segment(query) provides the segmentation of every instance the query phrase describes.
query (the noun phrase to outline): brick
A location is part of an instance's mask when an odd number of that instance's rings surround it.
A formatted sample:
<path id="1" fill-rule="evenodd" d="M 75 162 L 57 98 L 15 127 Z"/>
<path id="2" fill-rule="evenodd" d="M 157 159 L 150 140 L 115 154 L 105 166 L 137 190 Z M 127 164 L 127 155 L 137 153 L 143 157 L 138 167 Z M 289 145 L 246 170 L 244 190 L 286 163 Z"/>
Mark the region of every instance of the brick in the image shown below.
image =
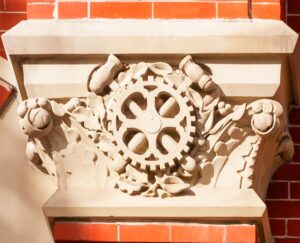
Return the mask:
<path id="1" fill-rule="evenodd" d="M 266 200 L 266 202 L 270 218 L 296 218 L 300 217 L 300 201 L 293 201 L 275 200 L 277 201 Z"/>
<path id="2" fill-rule="evenodd" d="M 291 14 L 300 14 L 300 1 L 298 0 L 287 0 L 288 4 L 288 13 Z"/>
<path id="3" fill-rule="evenodd" d="M 294 145 L 294 155 L 292 161 L 295 162 L 300 162 L 300 145 Z"/>
<path id="4" fill-rule="evenodd" d="M 276 3 L 272 4 L 267 4 L 253 3 L 252 6 L 252 14 L 253 18 L 270 19 L 275 19 L 280 20 L 282 16 L 281 15 L 281 5 L 278 3 L 277 5 Z"/>
<path id="5" fill-rule="evenodd" d="M 195 226 L 181 225 L 183 226 L 177 225 L 172 225 L 171 228 L 171 242 L 178 242 L 182 243 L 187 242 L 223 242 L 224 231 L 224 227 L 218 226 Z"/>
<path id="6" fill-rule="evenodd" d="M 2 34 L 6 33 L 4 32 L 0 32 L 0 49 L 4 49 L 4 47 L 1 36 L 2 36 Z"/>
<path id="7" fill-rule="evenodd" d="M 169 242 L 169 227 L 170 226 L 161 224 L 155 225 L 151 224 L 141 225 L 137 225 L 121 224 L 119 230 L 120 243 L 121 242 Z"/>
<path id="8" fill-rule="evenodd" d="M 0 50 L 0 56 L 6 59 L 7 59 L 7 58 L 6 54 L 4 50 Z"/>
<path id="9" fill-rule="evenodd" d="M 288 220 L 287 225 L 287 235 L 290 236 L 300 236 L 300 220 Z"/>
<path id="10" fill-rule="evenodd" d="M 152 14 L 152 3 L 150 2 L 91 2 L 90 5 L 91 8 L 90 13 L 91 18 L 125 18 L 144 19 L 151 18 Z"/>
<path id="11" fill-rule="evenodd" d="M 28 11 L 27 15 L 28 19 L 53 19 L 54 6 L 55 5 L 51 3 L 47 4 L 43 3 L 45 4 L 28 4 L 27 7 L 27 11 Z"/>
<path id="12" fill-rule="evenodd" d="M 300 164 L 289 163 L 283 165 L 277 170 L 273 176 L 273 180 L 292 180 L 296 181 L 300 180 Z"/>
<path id="13" fill-rule="evenodd" d="M 286 227 L 285 228 L 286 224 L 286 220 L 282 219 L 270 219 L 270 223 L 271 231 L 273 236 L 284 236 L 286 233 L 286 229 L 285 231 Z"/>
<path id="14" fill-rule="evenodd" d="M 300 199 L 300 182 L 291 182 L 290 185 L 290 193 L 291 199 Z"/>
<path id="15" fill-rule="evenodd" d="M 6 0 L 0 0 L 0 11 L 4 11 L 4 1 Z"/>
<path id="16" fill-rule="evenodd" d="M 13 91 L 13 90 L 12 86 L 7 83 L 0 80 L 0 110 L 2 110 L 6 104 Z"/>
<path id="17" fill-rule="evenodd" d="M 288 16 L 287 19 L 287 24 L 295 31 L 299 33 L 300 31 L 300 16 Z"/>
<path id="18" fill-rule="evenodd" d="M 55 3 L 55 0 L 27 0 L 27 3 Z"/>
<path id="19" fill-rule="evenodd" d="M 26 13 L 7 13 L 3 12 L 1 13 L 0 14 L 0 29 L 3 30 L 7 30 L 11 28 L 18 23 L 23 20 L 26 20 Z"/>
<path id="20" fill-rule="evenodd" d="M 284 237 L 286 238 L 279 238 L 275 239 L 275 243 L 300 243 L 300 238 L 290 238 Z"/>
<path id="21" fill-rule="evenodd" d="M 268 199 L 287 199 L 288 197 L 288 182 L 271 182 L 268 189 L 267 196 Z"/>
<path id="22" fill-rule="evenodd" d="M 298 108 L 292 108 L 290 112 L 289 113 L 289 124 L 298 125 L 300 125 L 300 108 L 296 107 Z"/>
<path id="23" fill-rule="evenodd" d="M 153 9 L 154 18 L 168 19 L 172 19 L 177 18 L 177 19 L 206 18 L 216 18 L 216 6 L 215 2 L 154 2 L 154 11 Z"/>
<path id="24" fill-rule="evenodd" d="M 282 1 L 280 0 L 252 0 L 252 3 L 260 3 L 258 2 L 263 3 L 279 3 Z"/>
<path id="25" fill-rule="evenodd" d="M 59 241 L 87 241 L 116 242 L 118 239 L 118 235 L 117 224 L 109 224 L 93 223 L 95 224 L 87 223 L 56 223 L 54 229 L 54 239 Z"/>
<path id="26" fill-rule="evenodd" d="M 300 127 L 289 127 L 289 131 L 291 135 L 292 139 L 294 142 L 295 143 L 300 143 Z"/>
<path id="27" fill-rule="evenodd" d="M 58 13 L 59 19 L 72 19 L 85 18 L 88 16 L 87 9 L 87 2 L 59 2 L 58 5 Z"/>
<path id="28" fill-rule="evenodd" d="M 6 10 L 9 11 L 22 11 L 26 12 L 27 8 L 27 1 L 25 0 L 6 0 Z"/>
<path id="29" fill-rule="evenodd" d="M 237 3 L 233 2 L 221 2 L 219 3 L 218 4 L 218 17 L 221 18 L 248 18 L 248 5 L 246 2 L 242 3 L 238 2 Z"/>
<path id="30" fill-rule="evenodd" d="M 237 225 L 235 226 L 226 226 L 226 242 L 235 243 L 255 243 L 256 241 L 256 228 L 254 225 L 250 225 L 246 226 L 245 225 L 241 226 L 242 225 Z"/>

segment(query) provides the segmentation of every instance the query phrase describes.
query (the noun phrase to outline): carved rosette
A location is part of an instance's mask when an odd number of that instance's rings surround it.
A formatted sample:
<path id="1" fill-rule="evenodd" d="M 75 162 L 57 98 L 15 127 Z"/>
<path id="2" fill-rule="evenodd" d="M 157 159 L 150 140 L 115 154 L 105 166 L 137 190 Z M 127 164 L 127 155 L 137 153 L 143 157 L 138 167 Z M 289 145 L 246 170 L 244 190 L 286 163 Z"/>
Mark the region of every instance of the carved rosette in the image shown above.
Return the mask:
<path id="1" fill-rule="evenodd" d="M 85 98 L 73 98 L 63 105 L 43 98 L 30 99 L 21 103 L 18 110 L 22 129 L 29 139 L 26 151 L 29 161 L 43 172 L 57 177 L 59 186 L 63 188 L 117 188 L 131 195 L 156 196 L 162 197 L 186 194 L 192 195 L 200 187 L 223 188 L 254 188 L 263 199 L 272 174 L 283 162 L 291 159 L 293 152 L 293 145 L 284 123 L 282 107 L 278 102 L 268 99 L 262 99 L 250 102 L 239 103 L 223 96 L 220 88 L 213 80 L 212 70 L 206 65 L 195 63 L 190 55 L 186 57 L 180 62 L 178 70 L 163 62 L 151 63 L 123 64 L 115 55 L 110 55 L 106 63 L 98 66 L 89 75 L 87 85 L 88 92 Z"/>

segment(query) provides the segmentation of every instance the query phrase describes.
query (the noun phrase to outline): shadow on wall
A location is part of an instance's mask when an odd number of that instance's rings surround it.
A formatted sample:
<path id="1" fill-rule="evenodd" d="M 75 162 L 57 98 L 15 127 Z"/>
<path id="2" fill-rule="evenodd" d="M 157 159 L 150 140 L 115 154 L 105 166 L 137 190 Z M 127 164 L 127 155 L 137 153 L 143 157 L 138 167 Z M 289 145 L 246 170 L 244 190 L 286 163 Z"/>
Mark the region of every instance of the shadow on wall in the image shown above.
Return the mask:
<path id="1" fill-rule="evenodd" d="M 33 169 L 28 165 L 25 153 L 26 137 L 19 127 L 16 110 L 18 105 L 15 95 L 10 101 L 3 111 L 0 117 L 0 146 L 1 150 L 0 157 L 0 169 L 1 173 L 0 178 L 0 239 L 1 243 L 48 243 L 52 242 L 48 230 L 42 211 L 42 205 L 56 189 L 56 182 L 49 177 Z"/>

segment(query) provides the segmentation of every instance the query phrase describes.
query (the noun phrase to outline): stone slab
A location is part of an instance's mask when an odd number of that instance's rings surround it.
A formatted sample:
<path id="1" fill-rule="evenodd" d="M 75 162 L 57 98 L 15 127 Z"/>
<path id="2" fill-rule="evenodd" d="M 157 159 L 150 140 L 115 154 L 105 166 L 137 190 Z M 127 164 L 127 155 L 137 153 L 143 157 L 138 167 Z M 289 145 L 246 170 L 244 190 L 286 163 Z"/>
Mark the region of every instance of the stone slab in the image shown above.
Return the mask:
<path id="1" fill-rule="evenodd" d="M 170 20 L 166 21 L 160 20 L 104 20 L 74 21 L 60 20 L 62 21 L 42 20 L 37 20 L 23 21 L 2 35 L 4 45 L 8 55 L 49 54 L 106 54 L 110 53 L 121 54 L 126 54 L 130 53 L 139 54 L 176 54 L 180 53 L 193 54 L 216 54 L 225 53 L 229 54 L 262 53 L 292 53 L 295 47 L 298 35 L 283 22 L 274 20 L 256 20 L 223 21 L 201 20 Z"/>

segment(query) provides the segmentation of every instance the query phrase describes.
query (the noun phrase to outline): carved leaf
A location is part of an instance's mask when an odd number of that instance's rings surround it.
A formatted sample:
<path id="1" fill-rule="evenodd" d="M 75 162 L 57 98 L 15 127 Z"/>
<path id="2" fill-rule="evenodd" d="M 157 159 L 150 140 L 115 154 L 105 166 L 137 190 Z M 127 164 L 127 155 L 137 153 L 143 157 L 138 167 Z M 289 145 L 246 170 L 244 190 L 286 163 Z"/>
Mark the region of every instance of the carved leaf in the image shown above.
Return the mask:
<path id="1" fill-rule="evenodd" d="M 187 184 L 179 178 L 174 176 L 166 176 L 161 183 L 160 183 L 163 189 L 167 192 L 173 195 L 177 194 L 183 191 L 188 188 Z"/>

